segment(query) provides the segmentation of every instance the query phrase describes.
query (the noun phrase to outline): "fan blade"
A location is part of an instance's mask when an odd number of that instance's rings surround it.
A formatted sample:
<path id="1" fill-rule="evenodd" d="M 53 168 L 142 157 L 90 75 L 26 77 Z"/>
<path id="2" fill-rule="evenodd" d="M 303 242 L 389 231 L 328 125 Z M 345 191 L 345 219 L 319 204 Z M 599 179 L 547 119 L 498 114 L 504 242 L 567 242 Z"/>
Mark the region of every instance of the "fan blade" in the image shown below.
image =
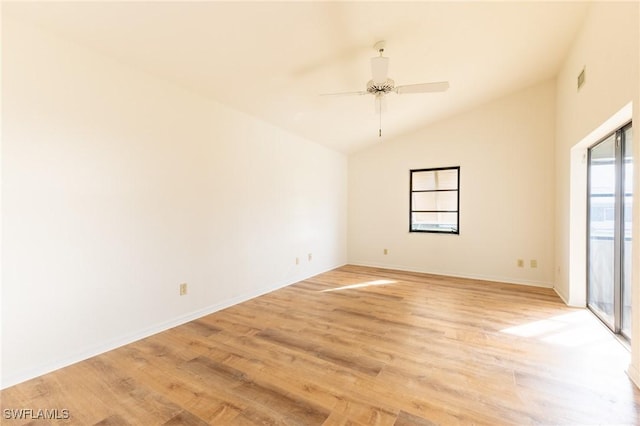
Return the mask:
<path id="1" fill-rule="evenodd" d="M 437 82 L 417 84 L 409 85 L 397 86 L 394 91 L 399 94 L 418 93 L 422 93 L 439 92 L 446 91 L 449 87 L 449 82 L 445 81 L 443 82 Z"/>
<path id="2" fill-rule="evenodd" d="M 366 91 L 357 91 L 355 92 L 344 92 L 332 93 L 328 93 L 320 94 L 320 96 L 344 96 L 361 95 L 365 95 L 369 93 Z"/>
<path id="3" fill-rule="evenodd" d="M 376 83 L 383 83 L 386 81 L 388 73 L 389 58 L 380 56 L 372 58 L 371 59 L 372 80 Z"/>

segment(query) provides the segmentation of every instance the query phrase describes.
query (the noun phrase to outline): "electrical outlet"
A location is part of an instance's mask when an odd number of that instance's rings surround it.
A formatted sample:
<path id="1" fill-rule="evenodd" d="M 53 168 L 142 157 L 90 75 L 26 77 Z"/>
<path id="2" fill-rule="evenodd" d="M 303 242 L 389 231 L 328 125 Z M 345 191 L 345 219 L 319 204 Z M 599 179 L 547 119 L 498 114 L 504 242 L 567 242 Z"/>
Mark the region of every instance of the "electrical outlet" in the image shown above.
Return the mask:
<path id="1" fill-rule="evenodd" d="M 309 253 L 308 256 L 308 261 L 311 262 L 312 260 L 312 253 Z"/>
<path id="2" fill-rule="evenodd" d="M 522 259 L 517 259 L 517 266 L 522 268 L 523 266 L 524 268 L 524 260 Z"/>
<path id="3" fill-rule="evenodd" d="M 537 260 L 535 259 L 531 259 L 530 262 L 530 267 L 533 268 L 537 268 L 538 266 Z"/>
<path id="4" fill-rule="evenodd" d="M 386 247 L 383 251 L 384 256 L 385 255 L 388 255 L 388 250 Z"/>
<path id="5" fill-rule="evenodd" d="M 181 283 L 179 287 L 179 292 L 180 296 L 183 296 L 187 294 L 187 283 Z"/>
<path id="6" fill-rule="evenodd" d="M 300 261 L 299 257 L 296 257 L 295 260 L 295 264 L 298 265 L 299 265 Z"/>

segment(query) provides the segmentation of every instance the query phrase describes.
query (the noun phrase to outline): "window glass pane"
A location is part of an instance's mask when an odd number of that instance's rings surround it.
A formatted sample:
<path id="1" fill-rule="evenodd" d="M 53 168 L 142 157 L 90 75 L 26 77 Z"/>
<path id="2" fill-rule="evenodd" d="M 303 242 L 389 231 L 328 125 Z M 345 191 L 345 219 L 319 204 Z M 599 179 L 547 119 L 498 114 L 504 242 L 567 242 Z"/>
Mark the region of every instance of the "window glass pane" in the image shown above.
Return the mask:
<path id="1" fill-rule="evenodd" d="M 458 189 L 458 169 L 448 169 L 446 170 L 440 170 L 418 171 L 412 173 L 412 191 L 450 190 L 454 190 Z"/>
<path id="2" fill-rule="evenodd" d="M 437 210 L 436 197 L 437 192 L 417 192 L 412 194 L 412 211 L 421 210 Z"/>
<path id="3" fill-rule="evenodd" d="M 457 169 L 451 169 L 447 170 L 442 170 L 436 171 L 436 183 L 437 189 L 458 189 L 458 173 Z"/>
<path id="4" fill-rule="evenodd" d="M 449 192 L 417 192 L 412 194 L 412 211 L 425 210 L 457 210 L 458 206 L 458 195 L 457 191 L 453 191 Z"/>
<path id="5" fill-rule="evenodd" d="M 412 213 L 412 230 L 417 231 L 428 231 L 451 232 L 457 231 L 457 213 Z"/>
<path id="6" fill-rule="evenodd" d="M 412 190 L 416 191 L 427 190 L 436 190 L 436 176 L 434 171 L 422 171 L 420 172 L 412 172 Z"/>

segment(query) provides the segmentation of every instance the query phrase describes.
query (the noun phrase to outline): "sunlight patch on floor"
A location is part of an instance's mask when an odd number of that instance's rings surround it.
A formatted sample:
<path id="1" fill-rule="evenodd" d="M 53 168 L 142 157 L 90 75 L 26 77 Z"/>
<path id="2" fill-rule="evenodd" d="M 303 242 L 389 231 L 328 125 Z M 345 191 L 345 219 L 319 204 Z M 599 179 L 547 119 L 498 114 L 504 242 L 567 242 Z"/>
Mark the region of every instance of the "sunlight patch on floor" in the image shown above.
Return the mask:
<path id="1" fill-rule="evenodd" d="M 394 280 L 388 280 L 382 279 L 378 280 L 370 281 L 354 284 L 323 290 L 320 292 L 331 292 L 336 291 L 353 289 L 364 288 L 372 286 L 375 286 L 398 283 Z"/>
<path id="2" fill-rule="evenodd" d="M 558 330 L 565 327 L 565 325 L 559 322 L 545 319 L 546 320 L 540 320 L 517 326 L 511 327 L 500 331 L 504 333 L 525 337 L 534 337 Z"/>
<path id="3" fill-rule="evenodd" d="M 580 310 L 578 311 L 560 315 L 545 319 L 503 329 L 501 332 L 522 337 L 534 338 L 547 343 L 568 347 L 575 347 L 587 344 L 593 343 L 604 338 L 611 338 L 603 327 L 596 323 L 591 313 L 586 310 Z"/>

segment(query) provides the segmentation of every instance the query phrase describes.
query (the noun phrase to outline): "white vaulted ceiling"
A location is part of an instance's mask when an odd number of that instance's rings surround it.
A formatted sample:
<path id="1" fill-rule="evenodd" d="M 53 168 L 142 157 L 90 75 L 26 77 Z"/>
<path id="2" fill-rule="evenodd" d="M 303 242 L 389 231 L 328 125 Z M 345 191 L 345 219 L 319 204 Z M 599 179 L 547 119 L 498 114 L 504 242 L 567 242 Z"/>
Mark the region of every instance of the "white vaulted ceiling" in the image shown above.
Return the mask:
<path id="1" fill-rule="evenodd" d="M 32 23 L 165 79 L 337 150 L 350 152 L 381 141 L 377 136 L 378 121 L 372 96 L 320 97 L 320 93 L 364 90 L 370 75 L 369 58 L 376 55 L 372 47 L 377 40 L 387 40 L 386 56 L 390 57 L 389 75 L 397 85 L 449 80 L 450 90 L 435 94 L 388 95 L 388 109 L 382 116 L 383 142 L 479 104 L 555 75 L 585 16 L 588 4 L 581 2 L 475 2 L 73 2 L 19 2 L 3 4 L 3 15 Z"/>

